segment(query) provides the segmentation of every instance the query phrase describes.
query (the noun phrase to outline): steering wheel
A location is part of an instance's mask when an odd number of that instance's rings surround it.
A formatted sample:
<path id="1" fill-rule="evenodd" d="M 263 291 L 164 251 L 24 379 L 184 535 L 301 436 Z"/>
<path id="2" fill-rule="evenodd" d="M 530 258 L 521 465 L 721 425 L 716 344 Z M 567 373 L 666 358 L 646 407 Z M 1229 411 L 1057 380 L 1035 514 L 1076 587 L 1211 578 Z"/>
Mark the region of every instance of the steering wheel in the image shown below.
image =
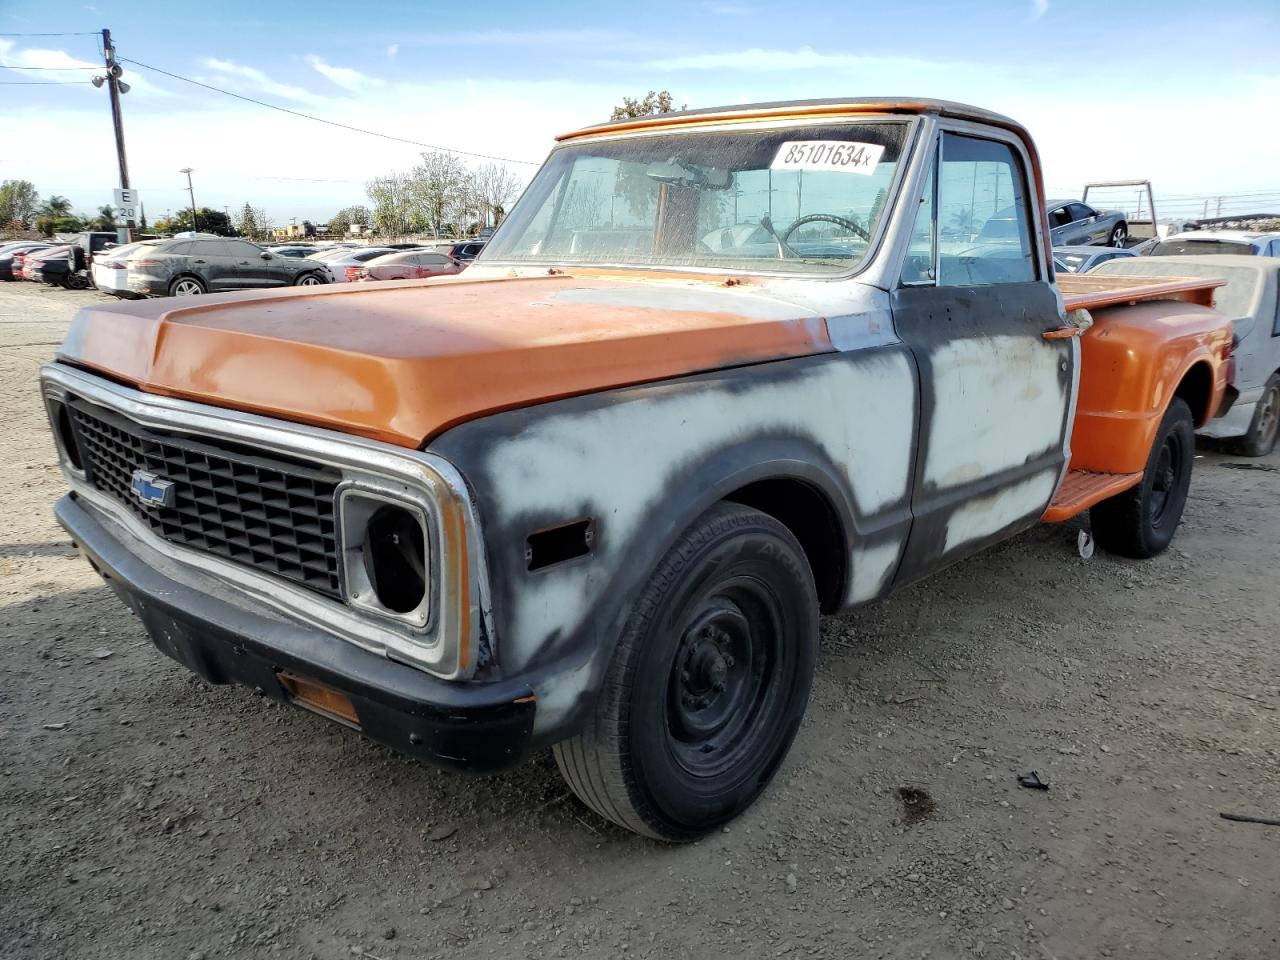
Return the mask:
<path id="1" fill-rule="evenodd" d="M 785 245 L 793 233 L 800 227 L 815 222 L 831 222 L 849 230 L 866 241 L 870 241 L 869 233 L 856 223 L 848 219 L 832 214 L 816 213 L 801 217 L 792 223 L 779 238 L 780 242 Z"/>

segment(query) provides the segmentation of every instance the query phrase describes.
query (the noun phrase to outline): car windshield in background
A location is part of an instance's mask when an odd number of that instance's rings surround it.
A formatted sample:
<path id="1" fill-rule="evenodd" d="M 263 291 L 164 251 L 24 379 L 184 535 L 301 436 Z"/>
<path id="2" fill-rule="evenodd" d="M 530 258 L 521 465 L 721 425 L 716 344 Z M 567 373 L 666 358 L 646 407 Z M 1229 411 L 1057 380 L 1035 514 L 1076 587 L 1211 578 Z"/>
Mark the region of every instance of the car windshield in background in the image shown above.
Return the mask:
<path id="1" fill-rule="evenodd" d="M 909 127 L 900 120 L 776 129 L 660 134 L 569 145 L 556 150 L 482 254 L 482 260 L 555 264 L 605 264 L 694 267 L 842 274 L 860 265 L 885 208 Z"/>
<path id="2" fill-rule="evenodd" d="M 1178 239 L 1161 241 L 1148 254 L 1154 256 L 1177 255 L 1213 255 L 1218 254 L 1241 255 L 1254 255 L 1256 251 L 1252 244 L 1242 241 L 1215 239 Z"/>
<path id="3" fill-rule="evenodd" d="M 1074 272 L 1078 271 L 1083 264 L 1089 259 L 1087 255 L 1071 254 L 1061 254 L 1056 257 L 1069 271 Z"/>

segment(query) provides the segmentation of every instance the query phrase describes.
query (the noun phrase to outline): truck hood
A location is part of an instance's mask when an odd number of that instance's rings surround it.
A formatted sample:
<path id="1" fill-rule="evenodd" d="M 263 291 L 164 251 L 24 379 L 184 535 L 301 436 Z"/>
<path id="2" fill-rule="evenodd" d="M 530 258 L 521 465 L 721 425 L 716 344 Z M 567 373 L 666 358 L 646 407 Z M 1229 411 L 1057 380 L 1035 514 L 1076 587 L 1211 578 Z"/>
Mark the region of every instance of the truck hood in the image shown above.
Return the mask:
<path id="1" fill-rule="evenodd" d="M 155 300 L 86 308 L 78 313 L 57 357 L 151 392 L 331 428 L 404 446 L 418 447 L 451 425 L 496 411 L 587 392 L 746 364 L 832 351 L 824 319 L 751 283 L 729 286 L 724 279 L 561 275 L 527 278 L 402 281 L 239 293 L 180 300 Z"/>

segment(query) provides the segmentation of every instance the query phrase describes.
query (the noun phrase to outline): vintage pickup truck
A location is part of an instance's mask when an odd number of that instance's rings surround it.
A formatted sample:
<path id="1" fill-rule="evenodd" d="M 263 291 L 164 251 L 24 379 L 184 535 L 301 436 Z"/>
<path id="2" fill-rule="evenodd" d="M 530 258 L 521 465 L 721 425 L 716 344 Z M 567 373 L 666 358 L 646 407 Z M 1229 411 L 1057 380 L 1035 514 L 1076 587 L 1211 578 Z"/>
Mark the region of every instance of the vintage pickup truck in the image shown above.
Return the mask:
<path id="1" fill-rule="evenodd" d="M 314 711 L 418 757 L 462 770 L 497 771 L 550 746 L 570 787 L 599 814 L 642 834 L 675 841 L 693 839 L 738 814 L 766 787 L 801 725 L 817 657 L 819 618 L 875 599 L 1038 523 L 1090 513 L 1100 545 L 1133 558 L 1158 554 L 1178 526 L 1192 473 L 1193 430 L 1219 411 L 1227 378 L 1231 323 L 1211 308 L 1215 280 L 1054 278 L 1036 148 L 1018 123 L 973 107 L 923 100 L 846 100 L 762 105 L 621 121 L 565 135 L 482 255 L 463 277 L 88 307 L 81 311 L 41 383 L 70 491 L 55 513 L 91 564 L 136 612 L 160 649 L 212 683 L 241 683 Z"/>

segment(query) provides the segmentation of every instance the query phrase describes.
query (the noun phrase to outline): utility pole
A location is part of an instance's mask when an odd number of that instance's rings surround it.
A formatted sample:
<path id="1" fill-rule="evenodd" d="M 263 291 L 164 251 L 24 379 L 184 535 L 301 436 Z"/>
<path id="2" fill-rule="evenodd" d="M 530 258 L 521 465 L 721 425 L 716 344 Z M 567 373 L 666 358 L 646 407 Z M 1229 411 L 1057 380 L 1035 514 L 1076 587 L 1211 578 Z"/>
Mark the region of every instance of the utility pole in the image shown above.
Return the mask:
<path id="1" fill-rule="evenodd" d="M 108 88 L 114 128 L 121 188 L 127 190 L 130 186 L 123 132 L 120 98 L 121 92 L 119 78 L 123 70 L 116 61 L 109 29 L 103 28 L 102 39 L 106 71 L 105 80 Z M 118 238 L 121 243 L 131 242 L 134 221 L 130 218 L 124 227 L 118 230 Z"/>
<path id="2" fill-rule="evenodd" d="M 191 176 L 194 168 L 182 168 L 179 172 L 187 175 L 191 209 L 192 215 L 192 230 L 198 233 L 196 207 L 193 190 Z"/>

